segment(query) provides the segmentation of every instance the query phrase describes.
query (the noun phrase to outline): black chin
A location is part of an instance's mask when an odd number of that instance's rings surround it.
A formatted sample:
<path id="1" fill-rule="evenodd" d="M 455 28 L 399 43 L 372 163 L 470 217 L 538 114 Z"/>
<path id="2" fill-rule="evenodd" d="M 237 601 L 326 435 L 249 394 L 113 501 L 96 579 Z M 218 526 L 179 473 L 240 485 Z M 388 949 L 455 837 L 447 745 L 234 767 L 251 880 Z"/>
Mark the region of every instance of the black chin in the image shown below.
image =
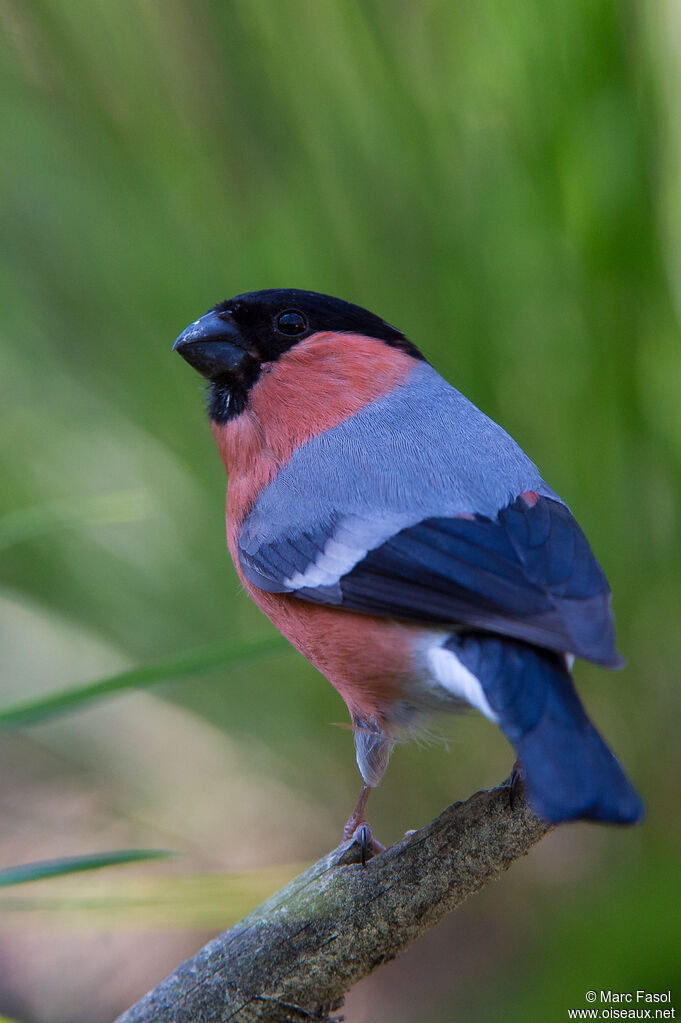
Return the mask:
<path id="1" fill-rule="evenodd" d="M 218 424 L 224 424 L 242 413 L 246 407 L 248 400 L 248 387 L 241 381 L 234 378 L 230 380 L 223 378 L 213 381 L 208 394 L 208 412 L 210 420 Z"/>

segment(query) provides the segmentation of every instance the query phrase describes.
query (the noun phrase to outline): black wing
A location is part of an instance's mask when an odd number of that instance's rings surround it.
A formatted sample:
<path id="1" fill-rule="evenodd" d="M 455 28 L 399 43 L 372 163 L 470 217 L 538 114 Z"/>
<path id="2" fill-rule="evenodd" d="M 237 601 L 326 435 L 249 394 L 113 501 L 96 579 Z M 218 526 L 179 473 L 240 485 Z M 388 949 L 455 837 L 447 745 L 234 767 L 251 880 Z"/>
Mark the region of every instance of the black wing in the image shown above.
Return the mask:
<path id="1" fill-rule="evenodd" d="M 306 565 L 314 564 L 313 553 L 323 551 L 323 536 L 333 540 L 335 523 L 313 536 L 301 535 L 240 552 L 245 575 L 256 585 L 269 590 L 287 591 L 304 600 L 339 606 L 348 610 L 399 619 L 447 625 L 463 625 L 511 636 L 554 650 L 567 652 L 613 668 L 623 663 L 616 651 L 609 585 L 583 533 L 565 504 L 529 493 L 502 509 L 495 520 L 479 514 L 471 517 L 429 518 L 403 529 L 368 553 L 334 582 L 321 585 L 295 585 Z"/>

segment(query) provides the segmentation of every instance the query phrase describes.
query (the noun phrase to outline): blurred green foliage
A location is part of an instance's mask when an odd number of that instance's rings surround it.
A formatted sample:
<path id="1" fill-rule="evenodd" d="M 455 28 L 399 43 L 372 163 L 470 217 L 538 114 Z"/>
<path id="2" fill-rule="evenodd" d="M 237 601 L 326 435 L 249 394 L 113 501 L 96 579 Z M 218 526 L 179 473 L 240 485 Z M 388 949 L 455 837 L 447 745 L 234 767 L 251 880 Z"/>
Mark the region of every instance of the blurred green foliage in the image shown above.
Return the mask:
<path id="1" fill-rule="evenodd" d="M 65 875 L 100 869 L 105 867 L 136 862 L 144 860 L 164 858 L 173 854 L 168 851 L 158 850 L 115 850 L 108 853 L 75 857 L 67 857 L 56 860 L 44 860 L 0 870 L 0 887 L 8 887 Z"/>
<path id="2" fill-rule="evenodd" d="M 165 659 L 188 649 L 264 636 L 268 627 L 240 591 L 225 550 L 222 524 L 223 472 L 207 428 L 197 379 L 169 349 L 176 333 L 213 303 L 245 290 L 284 285 L 326 291 L 367 306 L 405 330 L 443 374 L 514 435 L 577 514 L 613 584 L 620 643 L 630 667 L 616 677 L 580 665 L 577 677 L 590 709 L 645 794 L 650 818 L 638 832 L 568 828 L 555 839 L 589 853 L 578 877 L 513 875 L 468 908 L 462 920 L 482 919 L 502 941 L 482 954 L 468 978 L 455 976 L 460 932 L 447 932 L 452 965 L 434 983 L 434 965 L 409 957 L 399 961 L 419 999 L 388 1008 L 376 997 L 367 1020 L 425 1019 L 431 989 L 433 1020 L 561 1019 L 591 986 L 669 987 L 664 951 L 678 944 L 671 865 L 678 862 L 680 545 L 681 419 L 681 205 L 680 22 L 674 0 L 526 0 L 512 5 L 490 0 L 366 0 L 362 4 L 322 0 L 2 0 L 0 4 L 1 416 L 0 542 L 4 594 L 102 640 L 126 666 Z M 240 740 L 269 746 L 287 785 L 331 804 L 340 826 L 357 783 L 349 735 L 326 724 L 346 717 L 332 689 L 292 652 L 164 689 L 167 696 Z M 400 749 L 375 800 L 372 818 L 391 839 L 469 789 L 497 782 L 511 755 L 494 730 L 472 719 L 447 727 L 456 749 Z M 58 687 L 48 669 L 39 687 L 3 672 L 2 705 Z M 85 682 L 74 654 L 72 680 Z"/>
<path id="3" fill-rule="evenodd" d="M 201 671 L 218 666 L 225 670 L 234 663 L 246 659 L 256 659 L 260 656 L 283 647 L 284 643 L 281 637 L 270 637 L 260 640 L 236 642 L 210 647 L 204 647 L 157 663 L 136 668 L 85 684 L 51 692 L 32 700 L 27 700 L 0 710 L 0 733 L 50 719 L 111 694 L 127 690 L 144 688 L 179 677 L 196 674 Z"/>

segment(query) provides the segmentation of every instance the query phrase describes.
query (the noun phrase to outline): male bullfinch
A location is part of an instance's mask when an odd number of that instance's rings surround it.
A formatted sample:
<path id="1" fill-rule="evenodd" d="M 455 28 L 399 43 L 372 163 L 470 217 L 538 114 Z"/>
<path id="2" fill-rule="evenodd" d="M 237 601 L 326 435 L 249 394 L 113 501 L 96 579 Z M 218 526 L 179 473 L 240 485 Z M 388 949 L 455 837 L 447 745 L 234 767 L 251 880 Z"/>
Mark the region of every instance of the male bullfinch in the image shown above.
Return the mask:
<path id="1" fill-rule="evenodd" d="M 447 383 L 400 330 L 358 306 L 318 293 L 289 289 L 246 293 L 217 305 L 181 332 L 173 347 L 210 382 L 209 413 L 212 430 L 229 477 L 226 508 L 227 542 L 238 574 L 249 595 L 281 632 L 337 689 L 350 711 L 363 790 L 349 830 L 362 821 L 367 792 L 380 782 L 395 741 L 417 731 L 433 712 L 473 707 L 497 724 L 518 752 L 530 804 L 541 817 L 552 822 L 581 818 L 629 824 L 641 819 L 644 807 L 616 759 L 586 715 L 569 675 L 574 656 L 612 669 L 623 664 L 615 646 L 610 589 L 584 535 L 569 510 L 510 436 Z"/>

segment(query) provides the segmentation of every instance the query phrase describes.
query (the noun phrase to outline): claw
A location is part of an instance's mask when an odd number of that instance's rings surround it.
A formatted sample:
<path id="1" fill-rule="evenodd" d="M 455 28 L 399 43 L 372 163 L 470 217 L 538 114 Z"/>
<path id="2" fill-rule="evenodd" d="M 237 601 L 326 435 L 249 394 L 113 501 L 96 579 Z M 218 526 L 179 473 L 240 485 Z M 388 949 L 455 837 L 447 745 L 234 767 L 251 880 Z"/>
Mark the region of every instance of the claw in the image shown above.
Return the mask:
<path id="1" fill-rule="evenodd" d="M 506 783 L 509 793 L 509 804 L 511 811 L 515 811 L 518 803 L 524 798 L 525 786 L 525 770 L 520 760 L 516 760 L 512 768 Z"/>
<path id="2" fill-rule="evenodd" d="M 368 849 L 370 833 L 370 829 L 366 823 L 359 826 L 356 832 L 356 836 L 359 836 L 361 855 L 361 865 L 365 867 L 368 856 Z"/>
<path id="3" fill-rule="evenodd" d="M 368 822 L 362 822 L 356 829 L 352 837 L 360 845 L 362 866 L 365 866 L 367 861 L 381 852 L 385 851 L 385 847 L 374 837 L 372 829 Z"/>

